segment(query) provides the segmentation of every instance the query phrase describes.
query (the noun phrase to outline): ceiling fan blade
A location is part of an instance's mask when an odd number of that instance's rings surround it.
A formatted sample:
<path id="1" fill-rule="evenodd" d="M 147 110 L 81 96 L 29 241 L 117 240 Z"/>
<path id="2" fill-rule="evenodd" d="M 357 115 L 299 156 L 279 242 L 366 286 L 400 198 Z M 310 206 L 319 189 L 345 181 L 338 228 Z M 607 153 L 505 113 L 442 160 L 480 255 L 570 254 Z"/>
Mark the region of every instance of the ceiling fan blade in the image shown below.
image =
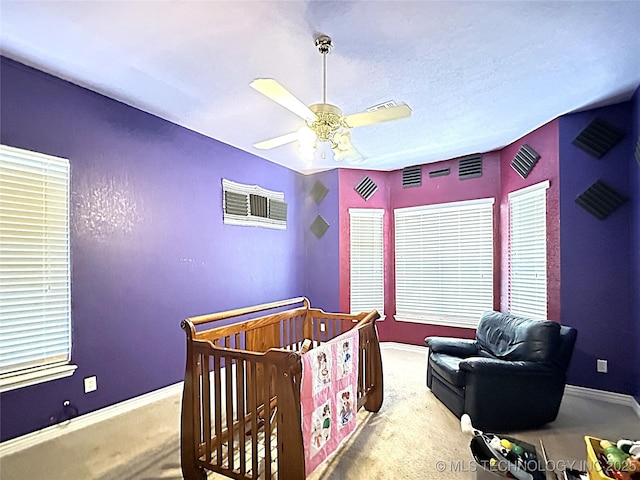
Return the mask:
<path id="1" fill-rule="evenodd" d="M 263 79 L 257 79 L 251 82 L 250 86 L 264 95 L 305 120 L 313 120 L 315 116 L 314 112 L 278 82 L 275 79 L 265 78 Z"/>
<path id="2" fill-rule="evenodd" d="M 408 105 L 404 104 L 399 105 L 387 108 L 382 108 L 372 111 L 366 111 L 353 114 L 343 117 L 349 127 L 352 128 L 390 121 L 401 119 L 411 116 L 412 110 Z"/>
<path id="3" fill-rule="evenodd" d="M 253 147 L 263 150 L 275 148 L 288 143 L 298 140 L 298 132 L 293 132 L 284 135 L 267 140 L 254 144 Z"/>

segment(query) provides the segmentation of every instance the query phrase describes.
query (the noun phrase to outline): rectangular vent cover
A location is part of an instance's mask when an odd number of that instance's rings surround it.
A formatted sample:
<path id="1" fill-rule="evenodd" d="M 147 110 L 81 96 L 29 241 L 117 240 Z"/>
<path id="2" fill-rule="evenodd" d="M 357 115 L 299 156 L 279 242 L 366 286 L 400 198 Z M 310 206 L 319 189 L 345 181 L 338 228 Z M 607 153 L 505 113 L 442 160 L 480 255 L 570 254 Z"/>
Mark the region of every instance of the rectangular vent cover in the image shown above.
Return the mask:
<path id="1" fill-rule="evenodd" d="M 422 167 L 421 165 L 405 167 L 402 172 L 402 184 L 403 188 L 416 187 L 421 186 L 422 182 Z"/>
<path id="2" fill-rule="evenodd" d="M 580 195 L 576 199 L 576 203 L 584 208 L 584 209 L 595 217 L 601 220 L 605 218 L 625 202 L 627 198 L 605 183 L 600 180 L 598 180 Z"/>
<path id="3" fill-rule="evenodd" d="M 253 216 L 267 218 L 267 198 L 263 196 L 254 194 L 250 194 L 250 207 L 251 215 Z"/>
<path id="4" fill-rule="evenodd" d="M 464 158 L 459 160 L 459 180 L 477 178 L 482 176 L 482 155 L 475 155 L 470 157 Z"/>
<path id="5" fill-rule="evenodd" d="M 276 200 L 270 199 L 269 202 L 269 218 L 274 220 L 285 221 L 287 220 L 287 203 L 283 201 Z"/>
<path id="6" fill-rule="evenodd" d="M 365 200 L 370 199 L 377 190 L 378 186 L 366 175 L 355 187 L 355 191 Z"/>
<path id="7" fill-rule="evenodd" d="M 430 178 L 434 178 L 444 176 L 446 176 L 450 174 L 450 168 L 443 168 L 445 169 L 434 170 L 429 172 L 429 176 Z"/>
<path id="8" fill-rule="evenodd" d="M 320 204 L 323 200 L 327 194 L 329 190 L 322 182 L 316 181 L 310 193 L 312 197 L 316 204 Z"/>
<path id="9" fill-rule="evenodd" d="M 523 144 L 515 156 L 510 166 L 524 179 L 527 177 L 541 156 L 531 147 L 527 144 Z"/>
<path id="10" fill-rule="evenodd" d="M 329 225 L 324 218 L 320 215 L 318 215 L 313 222 L 310 227 L 311 232 L 319 239 L 324 235 L 329 227 Z"/>
<path id="11" fill-rule="evenodd" d="M 247 197 L 246 195 L 229 191 L 225 191 L 225 200 L 224 209 L 225 213 L 236 215 L 247 216 L 249 215 Z"/>
<path id="12" fill-rule="evenodd" d="M 624 133 L 602 119 L 596 118 L 573 140 L 572 144 L 580 148 L 596 158 L 601 158 L 623 138 Z"/>
<path id="13" fill-rule="evenodd" d="M 224 225 L 254 226 L 273 229 L 286 230 L 287 206 L 283 192 L 271 191 L 256 185 L 242 184 L 223 178 L 222 183 L 223 194 L 222 198 L 223 220 Z"/>

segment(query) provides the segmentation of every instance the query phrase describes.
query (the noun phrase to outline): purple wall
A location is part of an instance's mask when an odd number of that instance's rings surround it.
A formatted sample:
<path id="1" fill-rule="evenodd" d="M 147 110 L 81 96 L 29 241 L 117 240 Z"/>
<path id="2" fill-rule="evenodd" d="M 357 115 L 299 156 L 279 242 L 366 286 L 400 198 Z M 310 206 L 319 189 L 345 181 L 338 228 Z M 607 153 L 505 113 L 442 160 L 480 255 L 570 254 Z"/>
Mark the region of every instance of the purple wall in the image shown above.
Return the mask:
<path id="1" fill-rule="evenodd" d="M 638 337 L 638 321 L 633 315 L 633 297 L 639 290 L 632 288 L 631 247 L 632 212 L 637 209 L 638 198 L 632 195 L 631 166 L 632 147 L 631 122 L 631 102 L 561 117 L 559 134 L 561 198 L 560 208 L 561 238 L 561 322 L 578 328 L 578 338 L 569 374 L 568 383 L 628 394 L 637 393 L 637 370 L 639 342 Z M 601 159 L 596 159 L 570 143 L 596 116 L 626 132 L 625 138 Z M 575 203 L 575 199 L 599 178 L 631 199 L 604 220 L 598 220 Z M 608 360 L 608 374 L 596 373 L 597 358 Z M 637 182 L 637 170 L 633 179 Z"/>
<path id="2" fill-rule="evenodd" d="M 339 187 L 338 170 L 332 170 L 304 177 L 303 184 L 302 200 L 303 210 L 301 227 L 304 231 L 305 264 L 308 274 L 306 278 L 305 291 L 310 301 L 312 307 L 323 309 L 328 312 L 340 312 L 339 299 L 340 295 L 339 258 L 340 233 L 339 218 Z M 311 232 L 310 227 L 318 215 L 322 216 L 329 226 L 324 235 L 319 239 Z M 329 190 L 326 195 L 319 204 L 311 197 L 311 192 L 318 180 Z"/>
<path id="3" fill-rule="evenodd" d="M 1 143 L 70 159 L 72 174 L 72 309 L 73 337 L 72 363 L 79 365 L 74 376 L 1 394 L 2 441 L 50 425 L 50 417 L 60 414 L 64 400 L 70 400 L 83 414 L 182 380 L 185 359 L 184 334 L 179 327 L 180 320 L 188 316 L 291 297 L 305 294 L 304 230 L 301 226 L 302 210 L 296 200 L 304 192 L 303 177 L 289 170 L 67 82 L 65 82 L 2 57 L 1 61 Z M 289 207 L 287 231 L 222 225 L 221 178 L 284 192 Z M 83 377 L 97 375 L 98 391 L 84 395 Z"/>
<path id="4" fill-rule="evenodd" d="M 632 219 L 632 233 L 631 264 L 633 269 L 632 284 L 632 294 L 635 299 L 635 303 L 633 306 L 633 317 L 635 320 L 635 326 L 636 352 L 635 363 L 636 367 L 635 378 L 635 397 L 640 404 L 640 159 L 636 160 L 634 155 L 630 155 L 630 160 L 631 164 L 630 171 L 630 175 L 633 216 Z M 635 149 L 635 145 L 640 145 L 640 87 L 635 92 L 631 102 L 632 106 L 632 127 L 631 131 L 632 143 L 632 148 Z"/>

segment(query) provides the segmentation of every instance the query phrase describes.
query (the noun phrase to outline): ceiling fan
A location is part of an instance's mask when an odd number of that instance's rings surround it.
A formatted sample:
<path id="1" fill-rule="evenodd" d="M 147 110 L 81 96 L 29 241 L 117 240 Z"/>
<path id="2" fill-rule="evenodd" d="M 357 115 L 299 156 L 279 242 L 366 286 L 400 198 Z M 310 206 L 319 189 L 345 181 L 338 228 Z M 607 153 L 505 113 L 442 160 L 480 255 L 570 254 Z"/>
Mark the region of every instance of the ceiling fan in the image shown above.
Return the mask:
<path id="1" fill-rule="evenodd" d="M 355 163 L 364 160 L 362 154 L 352 145 L 350 129 L 410 117 L 412 109 L 404 103 L 365 111 L 344 116 L 340 108 L 326 102 L 326 56 L 333 47 L 331 38 L 325 35 L 321 35 L 314 40 L 316 46 L 323 57 L 323 102 L 307 106 L 274 79 L 268 78 L 257 79 L 250 83 L 251 87 L 300 117 L 305 121 L 305 125 L 296 131 L 254 144 L 256 149 L 272 149 L 298 140 L 301 151 L 306 155 L 314 155 L 319 143 L 328 143 L 333 152 L 335 161 L 347 159 Z"/>

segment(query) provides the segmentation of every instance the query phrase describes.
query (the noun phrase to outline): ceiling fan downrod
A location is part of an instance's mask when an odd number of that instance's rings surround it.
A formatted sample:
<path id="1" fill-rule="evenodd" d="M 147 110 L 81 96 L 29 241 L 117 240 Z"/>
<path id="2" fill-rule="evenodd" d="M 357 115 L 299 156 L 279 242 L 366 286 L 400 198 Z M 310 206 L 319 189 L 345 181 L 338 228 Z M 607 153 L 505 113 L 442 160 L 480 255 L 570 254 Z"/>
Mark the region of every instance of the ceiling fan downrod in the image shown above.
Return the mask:
<path id="1" fill-rule="evenodd" d="M 327 104 L 326 100 L 327 82 L 327 76 L 326 57 L 333 47 L 332 41 L 330 37 L 326 35 L 321 35 L 315 39 L 315 44 L 319 51 L 323 56 L 323 103 Z"/>

